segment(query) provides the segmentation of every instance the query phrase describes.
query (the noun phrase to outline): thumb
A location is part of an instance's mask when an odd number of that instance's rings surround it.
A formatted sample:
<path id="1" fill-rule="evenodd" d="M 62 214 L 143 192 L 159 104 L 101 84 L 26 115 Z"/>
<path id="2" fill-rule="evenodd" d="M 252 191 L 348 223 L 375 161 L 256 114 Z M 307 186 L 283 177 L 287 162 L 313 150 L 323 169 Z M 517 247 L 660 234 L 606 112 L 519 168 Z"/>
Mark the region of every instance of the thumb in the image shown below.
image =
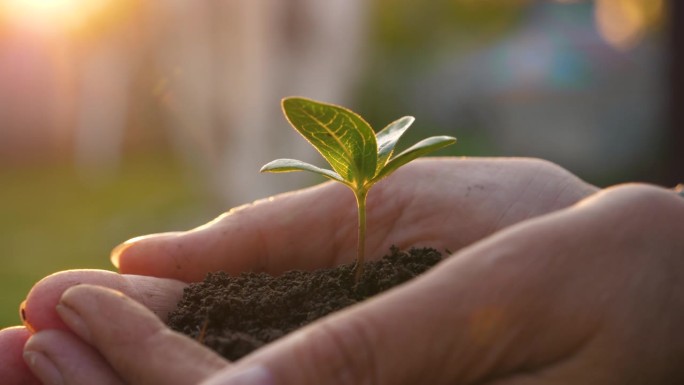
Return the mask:
<path id="1" fill-rule="evenodd" d="M 459 305 L 454 304 L 454 290 L 458 291 L 462 285 L 449 273 L 433 271 L 383 295 L 330 316 L 281 339 L 249 356 L 208 379 L 203 385 L 243 385 L 386 384 L 417 384 L 421 383 L 440 384 L 452 383 L 459 373 L 469 375 L 464 369 L 477 367 L 470 359 L 485 341 L 492 341 L 494 337 L 485 335 L 488 331 L 483 329 L 479 335 L 472 335 L 472 312 L 464 310 L 473 302 L 466 299 Z M 487 316 L 486 310 L 475 313 Z"/>
<path id="2" fill-rule="evenodd" d="M 118 291 L 98 286 L 84 284 L 68 288 L 61 297 L 57 310 L 64 321 L 79 338 L 61 331 L 49 330 L 36 333 L 25 346 L 27 362 L 41 379 L 54 378 L 57 371 L 64 383 L 77 385 L 82 384 L 194 384 L 228 364 L 219 356 L 188 337 L 170 331 L 157 316 L 146 307 Z"/>
<path id="3" fill-rule="evenodd" d="M 583 247 L 592 242 L 595 231 L 586 222 L 606 215 L 587 204 L 580 209 L 569 209 L 514 225 L 461 251 L 411 282 L 310 325 L 258 351 L 206 380 L 202 385 L 431 384 L 534 384 L 551 377 L 512 378 L 521 373 L 543 373 L 547 376 L 561 376 L 569 370 L 591 365 L 596 354 L 576 354 L 591 344 L 599 327 L 602 302 L 595 293 L 607 288 L 596 288 L 596 276 L 587 273 L 587 261 L 575 259 L 576 253 L 588 253 Z M 549 257 L 549 250 L 559 250 L 565 251 Z"/>

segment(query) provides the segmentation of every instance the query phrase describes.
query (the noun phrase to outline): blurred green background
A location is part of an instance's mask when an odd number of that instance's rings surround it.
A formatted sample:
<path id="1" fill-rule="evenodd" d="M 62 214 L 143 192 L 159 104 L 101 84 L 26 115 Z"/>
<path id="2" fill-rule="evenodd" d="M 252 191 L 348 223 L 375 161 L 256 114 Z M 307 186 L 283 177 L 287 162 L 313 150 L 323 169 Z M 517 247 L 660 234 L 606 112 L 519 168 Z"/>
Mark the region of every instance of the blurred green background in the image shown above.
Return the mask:
<path id="1" fill-rule="evenodd" d="M 459 143 L 441 154 L 477 156 L 537 156 L 553 160 L 593 183 L 604 185 L 631 180 L 654 180 L 664 167 L 660 154 L 668 138 L 666 112 L 666 2 L 659 0 L 545 1 L 537 0 L 378 0 L 202 1 L 169 3 L 128 0 L 4 0 L 0 5 L 0 294 L 0 328 L 18 323 L 18 306 L 33 283 L 58 270 L 81 268 L 111 269 L 108 252 L 122 241 L 143 234 L 194 228 L 236 205 L 319 181 L 305 177 L 258 175 L 259 166 L 274 158 L 315 156 L 312 150 L 286 124 L 277 105 L 283 96 L 300 95 L 349 106 L 365 117 L 377 129 L 405 114 L 418 118 L 405 142 L 432 134 L 447 134 L 459 137 Z"/>
<path id="2" fill-rule="evenodd" d="M 174 230 L 180 230 L 201 224 L 212 217 L 200 194 L 186 183 L 180 169 L 169 154 L 131 154 L 121 166 L 117 177 L 97 184 L 85 183 L 72 166 L 58 163 L 36 166 L 24 166 L 0 170 L 0 179 L 3 183 L 0 192 L 0 252 L 2 260 L 0 271 L 0 327 L 18 323 L 18 305 L 35 281 L 60 270 L 77 268 L 114 269 L 109 260 L 109 251 L 118 244 L 137 235 Z"/>

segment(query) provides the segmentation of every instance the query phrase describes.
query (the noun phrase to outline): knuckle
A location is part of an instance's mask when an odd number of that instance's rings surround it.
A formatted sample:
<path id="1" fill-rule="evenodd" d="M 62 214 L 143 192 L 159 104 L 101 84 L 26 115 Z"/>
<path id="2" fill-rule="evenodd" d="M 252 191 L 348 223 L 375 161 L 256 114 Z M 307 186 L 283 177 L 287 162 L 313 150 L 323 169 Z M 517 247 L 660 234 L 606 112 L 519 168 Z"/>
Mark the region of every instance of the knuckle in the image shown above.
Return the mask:
<path id="1" fill-rule="evenodd" d="M 653 185 L 634 183 L 630 184 L 620 185 L 611 189 L 617 200 L 622 201 L 625 206 L 629 206 L 639 213 L 650 213 L 658 215 L 665 214 L 675 211 L 684 210 L 684 206 L 671 191 Z"/>

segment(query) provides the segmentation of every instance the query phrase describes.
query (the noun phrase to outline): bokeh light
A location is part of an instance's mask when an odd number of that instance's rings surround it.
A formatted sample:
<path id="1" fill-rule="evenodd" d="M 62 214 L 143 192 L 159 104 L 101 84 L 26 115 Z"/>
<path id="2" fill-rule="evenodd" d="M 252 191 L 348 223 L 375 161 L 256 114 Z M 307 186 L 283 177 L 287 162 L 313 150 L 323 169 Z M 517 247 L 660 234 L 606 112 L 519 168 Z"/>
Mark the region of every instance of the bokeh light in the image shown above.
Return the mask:
<path id="1" fill-rule="evenodd" d="M 595 13 L 597 27 L 601 35 L 608 43 L 617 48 L 622 50 L 631 48 L 641 40 L 648 30 L 659 25 L 663 18 L 665 5 L 663 0 L 596 0 Z"/>
<path id="2" fill-rule="evenodd" d="M 4 0 L 0 5 L 0 11 L 10 23 L 45 30 L 71 30 L 81 28 L 92 18 L 106 11 L 111 6 L 112 0 Z"/>

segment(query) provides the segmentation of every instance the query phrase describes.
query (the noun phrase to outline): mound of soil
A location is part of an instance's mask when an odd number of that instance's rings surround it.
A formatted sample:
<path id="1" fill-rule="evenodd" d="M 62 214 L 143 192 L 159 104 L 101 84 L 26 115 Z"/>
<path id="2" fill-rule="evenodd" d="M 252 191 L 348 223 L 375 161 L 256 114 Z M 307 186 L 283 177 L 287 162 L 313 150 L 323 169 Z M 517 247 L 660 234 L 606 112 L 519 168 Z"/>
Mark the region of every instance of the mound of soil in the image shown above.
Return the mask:
<path id="1" fill-rule="evenodd" d="M 388 255 L 379 260 L 366 262 L 360 282 L 354 282 L 353 264 L 343 265 L 333 268 L 317 270 L 312 272 L 290 271 L 276 277 L 263 273 L 243 273 L 238 276 L 230 276 L 223 272 L 209 273 L 203 282 L 193 283 L 184 290 L 184 294 L 176 309 L 169 315 L 168 324 L 172 329 L 183 333 L 200 341 L 229 360 L 235 361 L 256 349 L 328 314 L 354 304 L 407 281 L 424 272 L 441 261 L 442 257 L 438 251 L 428 248 L 401 251 L 393 247 Z"/>

